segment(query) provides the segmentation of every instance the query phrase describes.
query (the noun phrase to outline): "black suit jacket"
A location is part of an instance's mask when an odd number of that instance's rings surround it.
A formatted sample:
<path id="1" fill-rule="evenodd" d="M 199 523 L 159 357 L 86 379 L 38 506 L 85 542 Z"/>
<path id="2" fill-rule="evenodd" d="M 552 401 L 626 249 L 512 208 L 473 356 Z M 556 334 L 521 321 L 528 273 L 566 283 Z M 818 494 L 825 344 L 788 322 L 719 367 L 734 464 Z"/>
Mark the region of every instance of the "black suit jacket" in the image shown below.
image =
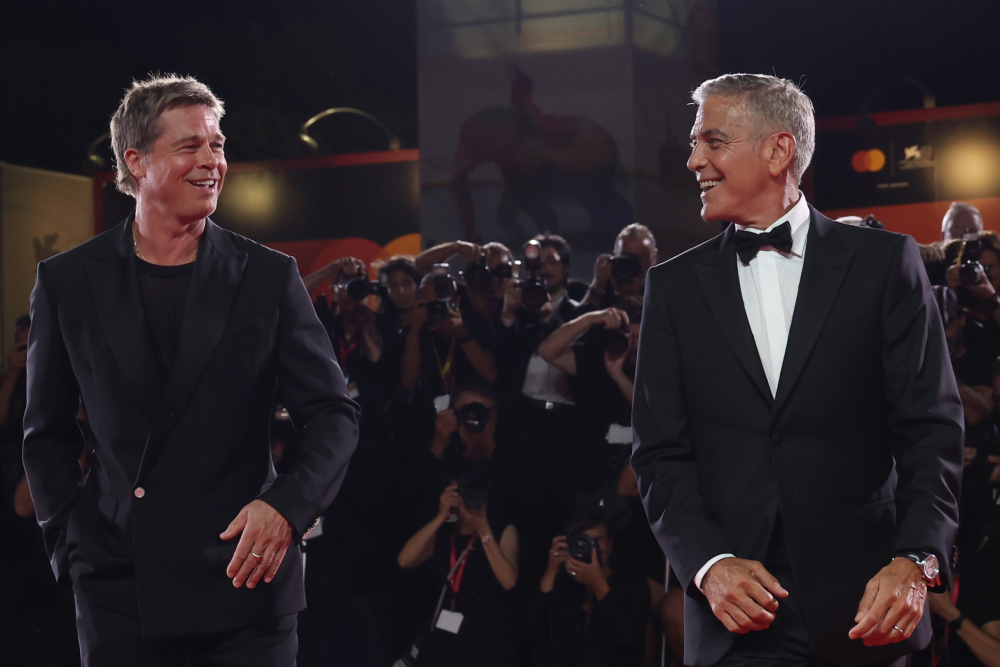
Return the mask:
<path id="1" fill-rule="evenodd" d="M 712 665 L 728 650 L 734 637 L 717 619 L 692 581 L 697 570 L 718 553 L 763 561 L 777 512 L 783 516 L 789 558 L 810 634 L 820 654 L 839 664 L 883 662 L 927 644 L 930 634 L 928 612 L 908 642 L 870 649 L 847 638 L 865 586 L 898 549 L 933 551 L 941 560 L 944 580 L 949 581 L 948 562 L 957 527 L 962 457 L 963 415 L 940 320 L 914 240 L 906 236 L 836 223 L 812 209 L 801 280 L 776 396 L 772 397 L 748 322 L 738 280 L 733 225 L 717 237 L 653 269 L 648 274 L 639 350 L 633 417 L 634 437 L 633 464 L 652 529 L 687 592 L 685 665 Z"/>
<path id="2" fill-rule="evenodd" d="M 28 401 L 25 416 L 24 465 L 55 575 L 72 578 L 77 591 L 95 603 L 141 619 L 145 637 L 217 632 L 301 610 L 305 606 L 301 555 L 295 539 L 273 581 L 252 589 L 234 588 L 224 572 L 240 538 L 223 542 L 218 536 L 246 503 L 258 498 L 276 508 L 300 535 L 335 497 L 357 441 L 358 408 L 348 397 L 343 376 L 292 258 L 208 223 L 200 241 L 174 364 L 166 377 L 154 353 L 140 295 L 132 245 L 131 219 L 73 249 L 40 263 L 31 301 L 32 322 L 28 356 Z M 292 471 L 277 477 L 270 457 L 269 418 L 277 384 L 302 438 Z M 83 443 L 74 418 L 81 399 L 96 440 L 93 466 L 83 487 L 77 460 Z"/>

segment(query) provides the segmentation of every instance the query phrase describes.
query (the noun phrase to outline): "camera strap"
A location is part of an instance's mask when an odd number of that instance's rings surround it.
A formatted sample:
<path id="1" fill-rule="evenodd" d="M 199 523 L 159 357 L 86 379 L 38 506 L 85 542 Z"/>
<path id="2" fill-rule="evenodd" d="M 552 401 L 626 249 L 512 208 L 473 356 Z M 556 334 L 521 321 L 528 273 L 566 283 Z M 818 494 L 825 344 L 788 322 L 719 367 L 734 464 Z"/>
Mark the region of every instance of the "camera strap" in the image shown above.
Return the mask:
<path id="1" fill-rule="evenodd" d="M 449 350 L 447 357 L 443 365 L 442 364 L 437 344 L 432 339 L 432 346 L 440 375 L 444 386 L 445 394 L 450 394 L 452 389 L 451 384 L 452 367 L 456 345 L 456 338 L 451 338 Z"/>
<path id="2" fill-rule="evenodd" d="M 474 545 L 476 534 L 470 535 L 467 546 L 460 556 L 456 557 L 456 547 L 455 542 L 458 531 L 453 532 L 451 543 L 450 564 L 450 572 L 448 576 L 448 581 L 455 595 L 459 592 L 464 571 L 468 561 L 468 556 Z"/>
<path id="3" fill-rule="evenodd" d="M 432 631 L 437 627 L 445 596 L 450 586 L 456 594 L 457 592 L 468 556 L 474 545 L 475 534 L 471 535 L 469 543 L 464 551 L 456 558 L 455 551 L 455 537 L 458 531 L 457 526 L 452 535 L 452 545 L 450 561 L 450 569 L 446 577 L 446 581 L 442 588 L 432 619 L 430 630 Z M 458 571 L 457 582 L 456 586 L 452 581 Z"/>
<path id="4" fill-rule="evenodd" d="M 357 332 L 349 344 L 345 344 L 345 337 L 340 337 L 338 341 L 340 356 L 340 364 L 342 365 L 346 364 L 348 356 L 354 352 L 358 348 L 360 341 L 360 332 Z"/>

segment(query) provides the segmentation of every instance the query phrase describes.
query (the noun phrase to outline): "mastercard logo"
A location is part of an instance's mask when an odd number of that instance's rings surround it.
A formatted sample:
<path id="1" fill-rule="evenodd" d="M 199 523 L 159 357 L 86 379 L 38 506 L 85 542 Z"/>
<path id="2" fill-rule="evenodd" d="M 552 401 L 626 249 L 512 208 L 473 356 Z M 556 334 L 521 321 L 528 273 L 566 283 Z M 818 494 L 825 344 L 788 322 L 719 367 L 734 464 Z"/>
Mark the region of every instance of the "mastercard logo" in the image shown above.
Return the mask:
<path id="1" fill-rule="evenodd" d="M 862 150 L 855 153 L 852 158 L 852 166 L 855 171 L 859 173 L 880 171 L 886 165 L 886 156 L 884 152 L 879 149 L 873 149 L 869 150 Z"/>

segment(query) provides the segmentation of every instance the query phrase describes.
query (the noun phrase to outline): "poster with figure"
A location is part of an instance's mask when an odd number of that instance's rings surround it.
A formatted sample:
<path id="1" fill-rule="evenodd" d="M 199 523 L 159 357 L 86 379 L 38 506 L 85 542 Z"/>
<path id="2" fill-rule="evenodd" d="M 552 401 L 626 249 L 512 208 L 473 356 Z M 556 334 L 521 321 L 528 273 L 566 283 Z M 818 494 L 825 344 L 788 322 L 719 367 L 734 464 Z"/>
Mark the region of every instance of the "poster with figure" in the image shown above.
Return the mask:
<path id="1" fill-rule="evenodd" d="M 517 253 L 524 241 L 545 230 L 564 236 L 574 247 L 574 274 L 584 278 L 597 254 L 610 251 L 619 229 L 637 220 L 652 228 L 668 257 L 718 232 L 700 223 L 696 181 L 685 168 L 687 137 L 691 125 L 690 92 L 702 79 L 715 75 L 715 0 L 655 0 L 639 3 L 611 0 L 422 0 L 418 5 L 418 88 L 421 202 L 421 230 L 424 246 L 459 239 L 503 242 Z"/>

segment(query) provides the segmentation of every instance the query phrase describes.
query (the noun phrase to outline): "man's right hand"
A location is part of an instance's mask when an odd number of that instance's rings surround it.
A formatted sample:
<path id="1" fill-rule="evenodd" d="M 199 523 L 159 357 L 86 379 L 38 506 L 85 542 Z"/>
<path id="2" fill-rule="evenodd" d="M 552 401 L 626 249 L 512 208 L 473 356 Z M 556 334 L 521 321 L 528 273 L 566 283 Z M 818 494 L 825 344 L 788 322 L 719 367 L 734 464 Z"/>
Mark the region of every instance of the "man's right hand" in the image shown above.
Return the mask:
<path id="1" fill-rule="evenodd" d="M 713 565 L 704 576 L 701 587 L 715 615 L 730 632 L 740 634 L 767 629 L 774 620 L 779 605 L 776 598 L 787 598 L 788 593 L 760 562 L 730 557 L 722 559 Z"/>
<path id="2" fill-rule="evenodd" d="M 435 425 L 435 436 L 432 443 L 432 451 L 435 457 L 439 457 L 443 455 L 450 441 L 451 434 L 457 432 L 458 428 L 458 419 L 454 410 L 450 409 L 445 409 L 437 414 Z"/>
<path id="3" fill-rule="evenodd" d="M 593 280 L 591 285 L 597 289 L 603 289 L 604 287 L 611 278 L 611 254 L 602 254 L 597 257 L 595 263 Z"/>

